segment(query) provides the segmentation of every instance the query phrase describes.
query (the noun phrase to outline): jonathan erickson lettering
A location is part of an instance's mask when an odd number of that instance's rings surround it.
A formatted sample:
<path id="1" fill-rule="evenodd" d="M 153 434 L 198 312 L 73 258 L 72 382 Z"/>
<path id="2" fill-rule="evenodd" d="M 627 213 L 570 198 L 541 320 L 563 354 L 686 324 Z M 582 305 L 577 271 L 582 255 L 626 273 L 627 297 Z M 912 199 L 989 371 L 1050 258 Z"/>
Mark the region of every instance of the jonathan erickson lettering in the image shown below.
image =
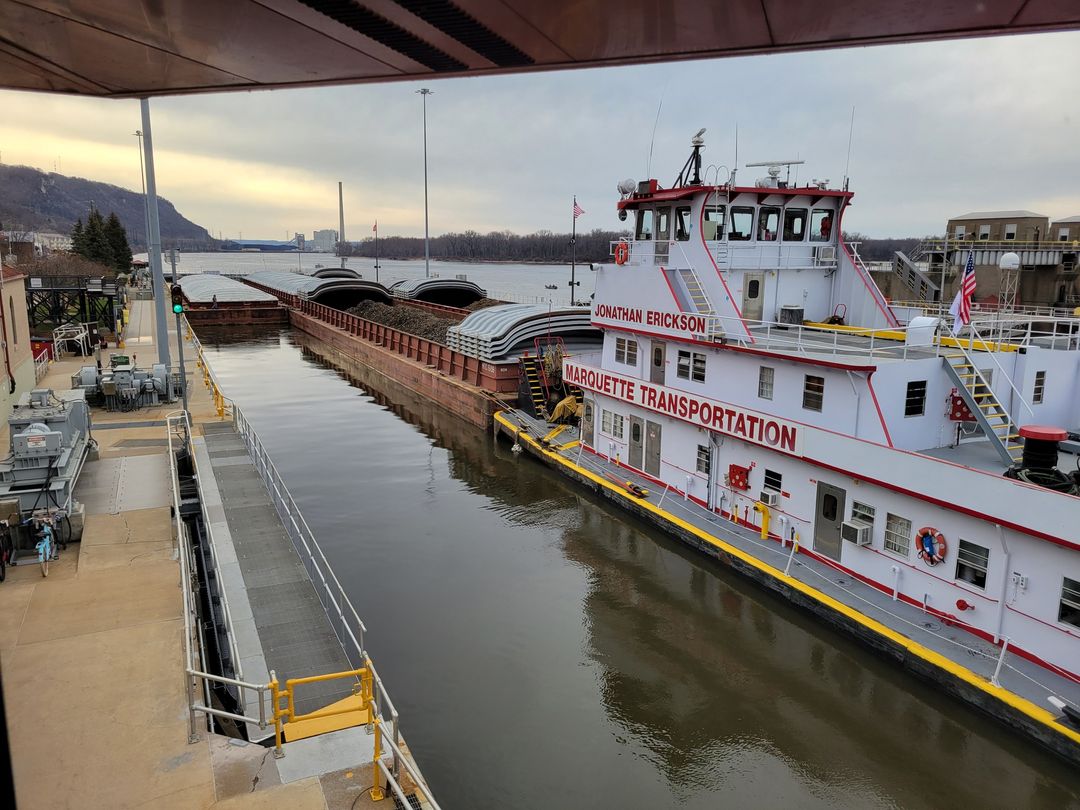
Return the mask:
<path id="1" fill-rule="evenodd" d="M 646 310 L 636 308 L 604 304 L 596 304 L 594 312 L 594 321 L 598 319 L 614 323 L 642 325 L 690 333 L 696 335 L 703 335 L 707 333 L 707 319 L 703 316 L 689 313 Z"/>
<path id="2" fill-rule="evenodd" d="M 796 455 L 802 456 L 802 439 L 799 426 L 773 417 L 666 387 L 566 361 L 564 365 L 564 380 L 582 388 L 638 405 L 653 411 L 674 417 L 692 424 Z"/>

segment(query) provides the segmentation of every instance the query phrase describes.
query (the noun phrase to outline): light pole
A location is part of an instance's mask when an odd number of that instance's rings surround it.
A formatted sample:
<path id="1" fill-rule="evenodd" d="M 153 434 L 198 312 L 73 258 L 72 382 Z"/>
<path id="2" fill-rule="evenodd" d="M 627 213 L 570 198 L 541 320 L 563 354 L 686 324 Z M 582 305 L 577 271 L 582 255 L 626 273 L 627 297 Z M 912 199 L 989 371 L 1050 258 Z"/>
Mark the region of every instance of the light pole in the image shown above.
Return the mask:
<path id="1" fill-rule="evenodd" d="M 141 130 L 137 130 L 133 133 L 138 139 L 138 147 L 140 162 L 140 169 L 141 185 L 144 202 L 144 243 L 148 245 L 149 241 L 149 213 L 147 205 L 145 174 L 143 155 L 142 142 L 143 134 Z"/>
<path id="2" fill-rule="evenodd" d="M 429 225 L 428 210 L 428 188 L 427 155 L 426 114 L 426 97 L 434 92 L 426 88 L 422 88 L 416 92 L 422 95 L 423 116 L 423 146 L 424 180 L 425 218 L 425 278 L 430 277 Z"/>

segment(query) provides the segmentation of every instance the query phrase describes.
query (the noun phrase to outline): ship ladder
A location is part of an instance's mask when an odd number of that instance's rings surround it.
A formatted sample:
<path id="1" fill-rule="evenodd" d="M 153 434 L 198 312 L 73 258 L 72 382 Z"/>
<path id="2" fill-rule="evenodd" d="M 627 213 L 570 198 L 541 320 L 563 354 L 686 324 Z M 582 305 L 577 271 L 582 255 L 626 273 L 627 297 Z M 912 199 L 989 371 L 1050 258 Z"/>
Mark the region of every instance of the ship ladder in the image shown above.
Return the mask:
<path id="1" fill-rule="evenodd" d="M 1023 445 L 1020 440 L 1018 427 L 1009 413 L 990 388 L 983 375 L 973 363 L 969 355 L 965 352 L 946 355 L 943 359 L 946 370 L 956 386 L 958 392 L 1004 463 L 1008 466 L 1018 463 L 1022 457 Z"/>
<path id="2" fill-rule="evenodd" d="M 547 405 L 545 393 L 540 377 L 540 371 L 538 367 L 538 359 L 531 357 L 521 357 L 521 364 L 522 370 L 529 388 L 535 416 L 547 420 Z"/>

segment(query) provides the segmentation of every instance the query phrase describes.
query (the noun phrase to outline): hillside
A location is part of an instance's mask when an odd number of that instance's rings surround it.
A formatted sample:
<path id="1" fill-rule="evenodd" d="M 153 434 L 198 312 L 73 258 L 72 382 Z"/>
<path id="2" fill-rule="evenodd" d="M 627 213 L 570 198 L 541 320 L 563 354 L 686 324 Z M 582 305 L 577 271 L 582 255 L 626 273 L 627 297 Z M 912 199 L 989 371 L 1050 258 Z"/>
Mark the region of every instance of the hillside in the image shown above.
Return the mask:
<path id="1" fill-rule="evenodd" d="M 7 230 L 35 230 L 69 233 L 76 220 L 82 218 L 84 222 L 91 203 L 105 215 L 115 212 L 127 230 L 133 247 L 140 248 L 145 245 L 145 211 L 142 194 L 113 185 L 54 173 L 46 173 L 29 166 L 0 166 L 0 221 Z M 160 226 L 163 245 L 191 249 L 210 246 L 211 239 L 206 229 L 184 218 L 169 201 L 159 197 Z"/>

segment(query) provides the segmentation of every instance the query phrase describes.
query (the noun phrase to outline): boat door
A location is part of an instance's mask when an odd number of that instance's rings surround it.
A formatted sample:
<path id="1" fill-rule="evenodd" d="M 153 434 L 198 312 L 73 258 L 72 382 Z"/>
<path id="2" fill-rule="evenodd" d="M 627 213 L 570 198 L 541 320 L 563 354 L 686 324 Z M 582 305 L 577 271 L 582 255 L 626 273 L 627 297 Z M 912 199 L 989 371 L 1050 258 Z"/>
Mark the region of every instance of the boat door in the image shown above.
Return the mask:
<path id="1" fill-rule="evenodd" d="M 594 447 L 594 405 L 592 399 L 585 399 L 583 405 L 583 412 L 581 424 L 581 437 L 584 444 L 590 447 Z"/>
<path id="2" fill-rule="evenodd" d="M 661 385 L 665 385 L 666 353 L 666 342 L 653 340 L 651 346 L 650 377 L 650 382 Z"/>
<path id="3" fill-rule="evenodd" d="M 814 534 L 814 550 L 839 562 L 841 554 L 841 526 L 845 512 L 845 504 L 846 494 L 845 490 L 818 481 L 817 488 Z"/>
<path id="4" fill-rule="evenodd" d="M 644 422 L 640 417 L 630 416 L 630 437 L 628 459 L 629 466 L 639 470 L 642 469 L 643 461 Z"/>
<path id="5" fill-rule="evenodd" d="M 744 273 L 743 286 L 742 314 L 745 319 L 755 321 L 761 321 L 763 316 L 764 292 L 764 273 L 760 272 Z"/>
<path id="6" fill-rule="evenodd" d="M 669 260 L 671 220 L 671 208 L 657 208 L 655 217 L 656 228 L 654 240 L 654 263 L 658 265 L 666 265 Z"/>
<path id="7" fill-rule="evenodd" d="M 660 478 L 661 434 L 661 424 L 646 420 L 645 462 L 644 472 L 656 478 Z"/>
<path id="8" fill-rule="evenodd" d="M 708 488 L 707 493 L 707 505 L 710 510 L 715 510 L 717 506 L 717 489 L 720 484 L 719 469 L 719 450 L 716 435 L 710 433 L 708 448 L 709 448 Z"/>

